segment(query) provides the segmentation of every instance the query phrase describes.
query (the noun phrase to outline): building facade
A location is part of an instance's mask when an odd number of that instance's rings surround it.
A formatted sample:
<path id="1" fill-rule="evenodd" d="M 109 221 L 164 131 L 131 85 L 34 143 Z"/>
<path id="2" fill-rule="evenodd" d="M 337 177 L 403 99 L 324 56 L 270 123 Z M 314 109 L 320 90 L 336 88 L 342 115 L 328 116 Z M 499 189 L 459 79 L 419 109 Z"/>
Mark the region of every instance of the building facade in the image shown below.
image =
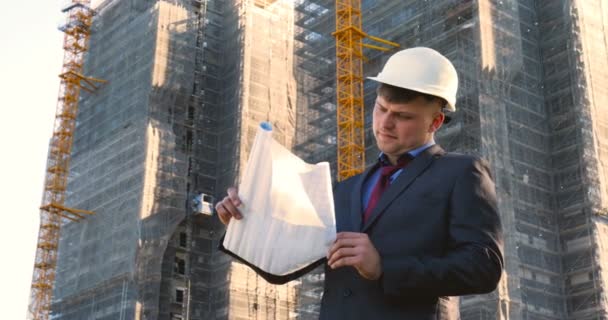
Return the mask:
<path id="1" fill-rule="evenodd" d="M 78 223 L 68 223 L 62 228 L 51 314 L 52 319 L 260 319 L 295 317 L 298 282 L 285 286 L 258 286 L 260 279 L 216 249 L 225 228 L 216 217 L 198 213 L 194 208 L 196 197 L 213 205 L 213 197 L 223 196 L 227 187 L 237 183 L 259 122 L 268 121 L 274 126 L 274 138 L 290 148 L 295 134 L 295 79 L 293 73 L 293 5 L 292 1 L 214 0 L 107 0 L 97 6 L 85 68 L 86 74 L 109 81 L 96 94 L 83 95 L 77 120 L 69 181 L 68 205 L 95 211 L 95 215 Z"/>

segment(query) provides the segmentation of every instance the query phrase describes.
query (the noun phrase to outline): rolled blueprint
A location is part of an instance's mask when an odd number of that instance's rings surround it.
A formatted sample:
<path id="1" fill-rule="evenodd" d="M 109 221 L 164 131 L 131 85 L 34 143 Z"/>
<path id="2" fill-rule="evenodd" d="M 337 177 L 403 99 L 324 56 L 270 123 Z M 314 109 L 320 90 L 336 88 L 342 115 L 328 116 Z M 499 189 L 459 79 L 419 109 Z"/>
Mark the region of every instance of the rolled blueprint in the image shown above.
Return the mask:
<path id="1" fill-rule="evenodd" d="M 267 280 L 274 283 L 282 282 L 280 278 L 301 272 L 321 262 L 336 237 L 335 216 L 329 163 L 307 164 L 273 139 L 271 126 L 267 123 L 262 123 L 257 133 L 239 189 L 239 195 L 243 204 L 240 208 L 244 219 L 230 221 L 221 249 L 252 267 Z"/>

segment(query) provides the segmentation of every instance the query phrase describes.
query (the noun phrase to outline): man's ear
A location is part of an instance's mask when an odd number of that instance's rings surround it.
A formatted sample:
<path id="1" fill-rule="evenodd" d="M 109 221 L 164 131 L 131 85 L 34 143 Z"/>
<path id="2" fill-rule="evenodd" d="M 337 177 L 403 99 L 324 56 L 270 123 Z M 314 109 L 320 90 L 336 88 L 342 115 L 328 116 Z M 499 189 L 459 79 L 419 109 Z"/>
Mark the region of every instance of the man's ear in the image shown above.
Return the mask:
<path id="1" fill-rule="evenodd" d="M 429 128 L 429 132 L 433 133 L 437 131 L 442 125 L 444 122 L 445 118 L 445 114 L 442 112 L 436 112 L 436 114 L 435 114 L 432 122 Z"/>

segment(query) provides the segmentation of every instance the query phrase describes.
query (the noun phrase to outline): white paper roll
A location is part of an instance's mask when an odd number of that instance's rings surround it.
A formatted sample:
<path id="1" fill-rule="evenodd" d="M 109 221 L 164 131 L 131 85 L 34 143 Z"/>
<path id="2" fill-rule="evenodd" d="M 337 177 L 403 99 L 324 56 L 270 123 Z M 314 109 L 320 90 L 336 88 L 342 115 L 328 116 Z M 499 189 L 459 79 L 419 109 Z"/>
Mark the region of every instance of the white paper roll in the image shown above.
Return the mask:
<path id="1" fill-rule="evenodd" d="M 258 130 L 239 189 L 239 195 L 243 204 L 240 208 L 244 218 L 240 220 L 231 219 L 223 244 L 224 248 L 230 251 L 242 259 L 268 273 L 276 275 L 286 275 L 301 269 L 324 257 L 336 237 L 335 216 L 329 164 L 325 162 L 314 164 L 308 164 L 293 154 L 273 139 L 269 124 L 265 123 Z"/>

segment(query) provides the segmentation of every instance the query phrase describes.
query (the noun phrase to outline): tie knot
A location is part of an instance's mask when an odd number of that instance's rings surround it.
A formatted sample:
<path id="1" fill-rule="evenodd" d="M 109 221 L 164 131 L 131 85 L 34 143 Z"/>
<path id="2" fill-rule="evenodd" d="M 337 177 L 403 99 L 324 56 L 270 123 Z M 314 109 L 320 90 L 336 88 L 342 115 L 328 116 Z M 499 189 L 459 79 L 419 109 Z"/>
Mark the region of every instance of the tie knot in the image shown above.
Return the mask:
<path id="1" fill-rule="evenodd" d="M 381 177 L 385 178 L 388 177 L 392 175 L 400 169 L 404 167 L 402 166 L 385 166 L 381 168 L 381 173 L 380 171 Z"/>
<path id="2" fill-rule="evenodd" d="M 413 158 L 409 153 L 406 153 L 398 159 L 398 161 L 396 165 L 385 165 L 381 167 L 381 177 L 385 178 L 390 176 L 399 170 L 405 167 Z"/>

